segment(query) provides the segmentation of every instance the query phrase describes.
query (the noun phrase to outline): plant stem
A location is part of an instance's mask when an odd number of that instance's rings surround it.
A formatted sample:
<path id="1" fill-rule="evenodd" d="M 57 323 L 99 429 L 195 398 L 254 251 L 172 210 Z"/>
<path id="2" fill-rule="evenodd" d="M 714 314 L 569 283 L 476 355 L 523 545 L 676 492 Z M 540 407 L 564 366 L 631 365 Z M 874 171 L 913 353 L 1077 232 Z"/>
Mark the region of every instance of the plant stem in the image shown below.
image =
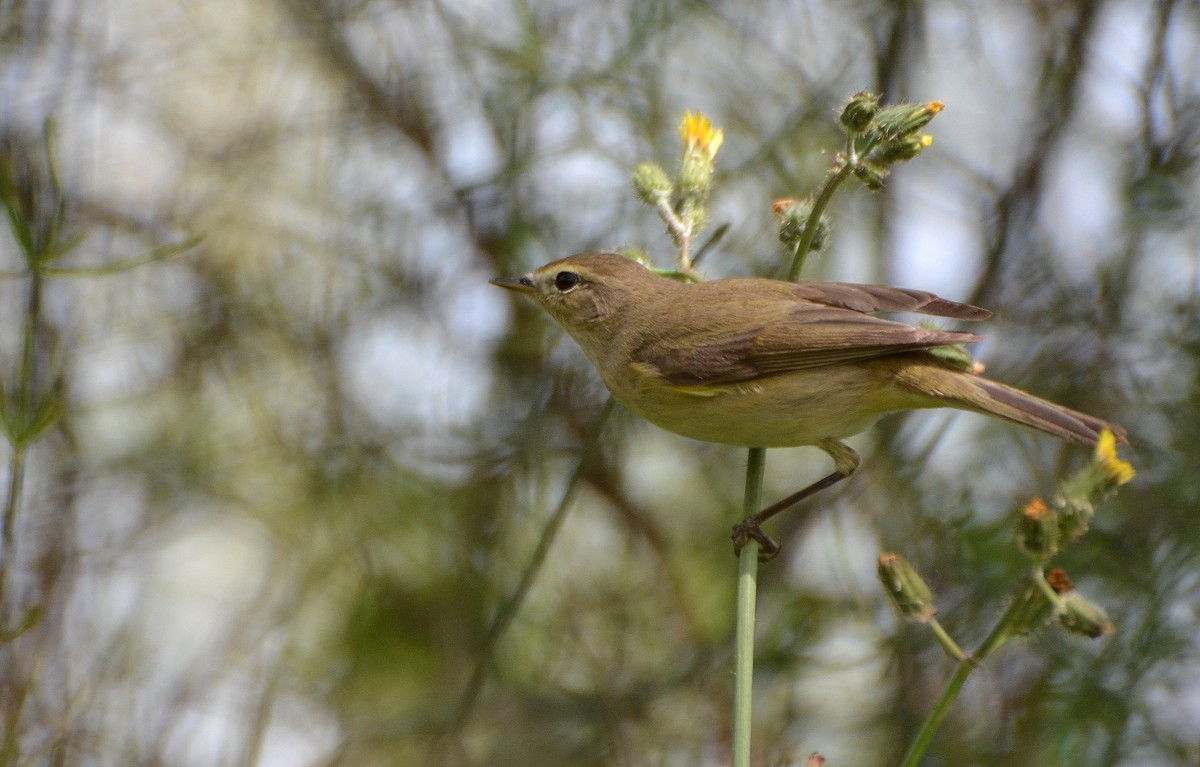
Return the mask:
<path id="1" fill-rule="evenodd" d="M 901 767 L 917 767 L 960 690 L 973 670 L 979 666 L 990 653 L 1005 643 L 1010 637 L 1010 626 L 1021 605 L 1019 599 L 1014 599 L 1004 614 L 973 656 L 966 656 L 958 665 L 936 703 L 901 762 Z"/>
<path id="2" fill-rule="evenodd" d="M 663 221 L 667 224 L 668 230 L 678 248 L 677 262 L 681 271 L 687 272 L 691 270 L 690 244 L 691 234 L 690 228 L 678 216 L 668 200 L 664 198 L 656 205 L 656 209 Z"/>
<path id="3" fill-rule="evenodd" d="M 15 612 L 7 608 L 8 583 L 16 550 L 15 539 L 15 524 L 22 493 L 25 464 L 25 446 L 21 444 L 13 444 L 9 467 L 9 486 L 0 523 L 0 632 L 8 634 L 7 616 Z"/>
<path id="4" fill-rule="evenodd" d="M 733 731 L 733 767 L 748 767 L 750 758 L 755 610 L 759 545 L 752 539 L 743 546 L 739 555 L 739 566 L 736 615 L 734 716 Z M 762 488 L 766 452 L 764 448 L 751 448 L 748 453 L 743 511 L 743 516 L 755 515 L 762 505 Z"/>
<path id="5" fill-rule="evenodd" d="M 740 550 L 737 594 L 735 652 L 735 680 L 733 746 L 733 767 L 749 767 L 751 738 L 754 636 L 759 544 L 751 539 Z M 831 199 L 836 188 L 852 169 L 850 162 L 829 177 L 816 200 L 795 254 L 789 273 L 789 281 L 797 280 L 816 233 L 822 212 Z M 750 448 L 748 454 L 743 511 L 743 518 L 757 513 L 762 507 L 762 489 L 766 452 L 765 448 Z"/>
<path id="6" fill-rule="evenodd" d="M 0 629 L 7 633 L 8 615 L 17 613 L 8 606 L 8 588 L 16 554 L 16 520 L 22 497 L 25 463 L 27 433 L 34 419 L 35 382 L 41 312 L 43 282 L 40 259 L 30 258 L 30 283 L 23 327 L 22 354 L 13 400 L 8 414 L 12 453 L 9 468 L 9 485 L 0 522 Z"/>
<path id="7" fill-rule="evenodd" d="M 806 257 L 811 250 L 812 245 L 822 214 L 840 183 L 853 171 L 854 163 L 848 158 L 839 170 L 828 176 L 824 185 L 814 203 L 805 228 L 796 250 L 788 275 L 788 281 L 798 281 Z"/>
<path id="8" fill-rule="evenodd" d="M 952 659 L 962 662 L 968 662 L 973 660 L 971 656 L 967 655 L 957 644 L 954 640 L 945 630 L 937 620 L 933 617 L 927 624 L 930 629 L 945 651 Z"/>

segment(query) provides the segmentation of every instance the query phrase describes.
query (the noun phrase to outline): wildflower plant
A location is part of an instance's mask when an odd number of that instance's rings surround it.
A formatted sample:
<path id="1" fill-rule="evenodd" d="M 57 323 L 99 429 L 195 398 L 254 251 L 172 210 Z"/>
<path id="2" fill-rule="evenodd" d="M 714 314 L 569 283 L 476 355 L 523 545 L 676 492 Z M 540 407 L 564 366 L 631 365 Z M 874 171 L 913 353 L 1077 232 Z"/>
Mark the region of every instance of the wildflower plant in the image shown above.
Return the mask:
<path id="1" fill-rule="evenodd" d="M 895 552 L 880 554 L 877 570 L 884 593 L 905 620 L 926 626 L 956 665 L 942 693 L 907 750 L 901 767 L 916 767 L 970 673 L 1010 638 L 1036 633 L 1053 624 L 1072 634 L 1095 639 L 1114 629 L 1103 609 L 1076 591 L 1064 569 L 1049 567 L 1050 561 L 1086 532 L 1099 504 L 1135 475 L 1132 466 L 1116 456 L 1114 435 L 1105 430 L 1089 463 L 1066 480 L 1049 502 L 1034 497 L 1016 515 L 1014 543 L 1030 561 L 1028 575 L 1017 587 L 1015 597 L 976 652 L 965 653 L 937 619 L 936 596 L 915 567 Z M 857 178 L 868 190 L 882 189 L 896 164 L 912 160 L 932 144 L 932 137 L 922 131 L 944 107 L 940 101 L 883 105 L 877 94 L 862 92 L 849 98 L 838 119 L 846 139 L 814 196 L 779 199 L 773 204 L 778 236 L 790 259 L 787 279 L 798 280 L 807 254 L 826 248 L 832 229 L 824 212 L 835 191 L 847 178 Z M 725 136 L 704 114 L 686 112 L 678 128 L 683 147 L 678 173 L 673 176 L 655 162 L 641 162 L 631 174 L 636 195 L 662 218 L 676 248 L 676 270 L 654 270 L 677 279 L 696 281 L 704 279 L 694 271 L 694 242 L 707 221 L 716 157 Z M 735 669 L 733 765 L 743 767 L 749 765 L 754 612 L 757 584 L 758 544 L 752 540 L 742 548 L 739 561 Z M 765 449 L 749 449 L 743 510 L 746 517 L 761 509 Z M 932 350 L 943 359 L 970 371 L 982 369 L 963 346 Z M 814 752 L 809 762 L 824 763 L 824 758 Z"/>

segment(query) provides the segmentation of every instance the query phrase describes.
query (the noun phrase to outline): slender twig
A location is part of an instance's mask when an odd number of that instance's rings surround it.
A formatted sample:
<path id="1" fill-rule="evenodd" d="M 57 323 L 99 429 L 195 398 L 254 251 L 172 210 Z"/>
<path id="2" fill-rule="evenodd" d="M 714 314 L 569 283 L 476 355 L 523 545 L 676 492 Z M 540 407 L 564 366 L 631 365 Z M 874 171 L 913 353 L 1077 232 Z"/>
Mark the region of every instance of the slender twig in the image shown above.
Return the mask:
<path id="1" fill-rule="evenodd" d="M 484 638 L 476 665 L 469 680 L 456 705 L 454 714 L 442 735 L 438 737 L 426 755 L 425 764 L 430 765 L 438 763 L 438 757 L 451 738 L 461 731 L 471 713 L 491 669 L 495 648 L 523 604 L 572 505 L 577 491 L 586 473 L 591 470 L 600 435 L 615 407 L 615 400 L 609 398 L 587 433 L 578 462 L 556 507 L 546 524 L 516 587 L 509 598 L 498 610 Z"/>
<path id="2" fill-rule="evenodd" d="M 180 243 L 158 247 L 140 256 L 108 264 L 92 267 L 42 267 L 38 270 L 43 276 L 58 278 L 105 276 L 115 275 L 148 264 L 167 259 L 193 248 L 203 240 L 203 235 L 198 235 Z M 0 279 L 19 279 L 27 277 L 31 274 L 25 271 L 0 271 Z"/>

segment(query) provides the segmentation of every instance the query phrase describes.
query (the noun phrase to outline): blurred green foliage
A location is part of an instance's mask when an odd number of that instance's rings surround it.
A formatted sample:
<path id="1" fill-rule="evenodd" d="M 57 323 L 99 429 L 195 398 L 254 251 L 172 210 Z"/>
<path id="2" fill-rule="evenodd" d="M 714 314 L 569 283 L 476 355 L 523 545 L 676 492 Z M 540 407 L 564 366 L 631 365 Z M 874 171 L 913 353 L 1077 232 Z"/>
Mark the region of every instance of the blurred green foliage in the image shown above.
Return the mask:
<path id="1" fill-rule="evenodd" d="M 523 601 L 489 642 L 579 461 L 606 394 L 579 353 L 535 311 L 485 284 L 574 251 L 636 246 L 666 262 L 670 241 L 630 188 L 635 165 L 676 152 L 675 124 L 685 109 L 701 108 L 724 132 L 710 221 L 729 230 L 699 267 L 711 277 L 782 271 L 771 200 L 810 193 L 838 148 L 837 111 L 862 88 L 891 100 L 945 101 L 919 162 L 898 167 L 880 194 L 844 194 L 833 203 L 829 249 L 808 276 L 912 285 L 996 310 L 978 351 L 991 376 L 1126 426 L 1137 475 L 1058 564 L 1111 616 L 1116 632 L 1093 643 L 1055 631 L 1003 648 L 972 679 L 932 749 L 928 764 L 1188 765 L 1200 759 L 1200 526 L 1197 265 L 1198 9 L 1180 1 L 752 3 L 581 4 L 278 0 L 105 4 L 49 0 L 0 4 L 0 159 L 6 200 L 23 200 L 0 244 L 0 386 L 57 403 L 29 439 L 0 441 L 5 520 L 0 609 L 0 764 L 526 765 L 723 764 L 728 752 L 734 559 L 726 537 L 739 506 L 744 452 L 679 440 L 616 411 L 580 471 L 577 494 Z M 798 763 L 815 749 L 839 765 L 896 763 L 951 669 L 936 641 L 895 617 L 872 575 L 879 551 L 897 550 L 930 582 L 945 627 L 967 648 L 979 642 L 1026 566 L 1011 537 L 1015 510 L 1085 461 L 1085 452 L 968 415 L 930 413 L 886 420 L 854 443 L 866 460 L 858 477 L 775 526 L 786 548 L 760 579 L 756 764 Z M 766 495 L 775 499 L 829 470 L 818 450 L 770 451 Z M 49 273 L 30 268 L 25 231 L 69 238 Z"/>

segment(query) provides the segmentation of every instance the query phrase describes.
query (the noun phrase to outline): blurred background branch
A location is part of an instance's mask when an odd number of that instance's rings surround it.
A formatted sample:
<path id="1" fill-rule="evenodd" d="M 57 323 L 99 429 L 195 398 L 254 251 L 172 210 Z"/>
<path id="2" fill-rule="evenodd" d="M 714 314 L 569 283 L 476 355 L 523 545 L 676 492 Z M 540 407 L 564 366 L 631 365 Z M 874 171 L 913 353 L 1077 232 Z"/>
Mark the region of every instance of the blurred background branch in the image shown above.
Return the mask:
<path id="1" fill-rule="evenodd" d="M 839 140 L 833 122 L 847 95 L 870 88 L 890 100 L 945 101 L 922 160 L 889 179 L 882 195 L 848 194 L 833 213 L 832 249 L 806 267 L 811 277 L 906 284 L 995 309 L 978 352 L 991 376 L 1128 427 L 1138 474 L 1061 563 L 1117 627 L 1097 643 L 1049 634 L 975 672 L 930 753 L 939 763 L 1195 764 L 1200 733 L 1200 617 L 1194 600 L 1200 563 L 1198 242 L 1196 161 L 1200 122 L 1195 3 L 1129 0 L 710 4 L 222 0 L 200 3 L 0 2 L 0 167 L 34 167 L 46 153 L 43 128 L 52 118 L 63 243 L 51 267 L 74 276 L 40 282 L 35 390 L 57 404 L 33 441 L 0 441 L 4 492 L 24 478 L 5 543 L 0 660 L 0 764 L 416 764 L 450 720 L 499 607 L 517 585 L 607 396 L 580 355 L 537 313 L 485 284 L 570 252 L 639 245 L 667 267 L 663 222 L 637 202 L 627 179 L 638 161 L 670 154 L 683 109 L 700 108 L 725 130 L 710 227 L 730 226 L 697 268 L 709 277 L 775 272 L 781 258 L 770 201 L 816 187 Z M 711 764 L 728 754 L 733 578 L 726 533 L 738 513 L 744 452 L 676 439 L 616 411 L 561 531 L 504 638 L 448 764 Z M 894 763 L 950 672 L 940 649 L 895 618 L 873 579 L 878 551 L 898 551 L 929 579 L 953 635 L 975 647 L 1023 563 L 1010 544 L 1010 511 L 1087 459 L 1081 452 L 971 415 L 928 413 L 890 419 L 854 442 L 871 468 L 782 531 L 786 553 L 760 585 L 755 763 L 801 762 L 816 747 L 835 765 Z M 8 227 L 0 252 L 0 382 L 10 394 L 22 378 L 31 278 L 19 228 Z M 823 471 L 821 454 L 772 450 L 765 495 L 777 497 Z M 196 246 L 112 275 L 107 270 L 198 238 Z"/>

